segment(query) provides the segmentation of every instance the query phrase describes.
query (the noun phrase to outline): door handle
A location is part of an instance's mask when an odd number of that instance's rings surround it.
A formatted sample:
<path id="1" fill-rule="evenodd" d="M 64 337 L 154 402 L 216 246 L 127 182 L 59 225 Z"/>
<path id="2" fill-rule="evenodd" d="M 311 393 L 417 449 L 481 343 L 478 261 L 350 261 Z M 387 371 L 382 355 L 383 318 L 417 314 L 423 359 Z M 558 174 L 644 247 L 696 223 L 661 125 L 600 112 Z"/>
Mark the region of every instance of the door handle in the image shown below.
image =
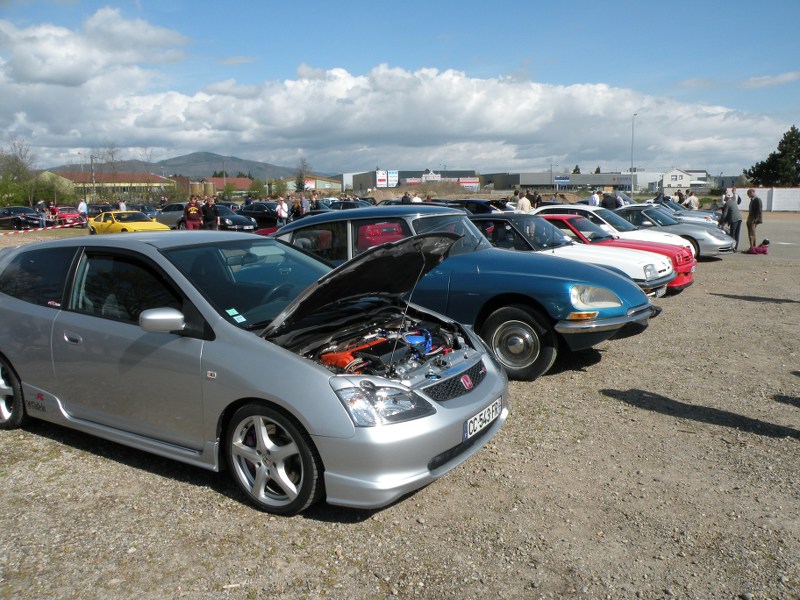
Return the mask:
<path id="1" fill-rule="evenodd" d="M 72 344 L 81 344 L 83 340 L 81 336 L 75 333 L 71 332 L 65 331 L 63 335 L 65 342 Z"/>

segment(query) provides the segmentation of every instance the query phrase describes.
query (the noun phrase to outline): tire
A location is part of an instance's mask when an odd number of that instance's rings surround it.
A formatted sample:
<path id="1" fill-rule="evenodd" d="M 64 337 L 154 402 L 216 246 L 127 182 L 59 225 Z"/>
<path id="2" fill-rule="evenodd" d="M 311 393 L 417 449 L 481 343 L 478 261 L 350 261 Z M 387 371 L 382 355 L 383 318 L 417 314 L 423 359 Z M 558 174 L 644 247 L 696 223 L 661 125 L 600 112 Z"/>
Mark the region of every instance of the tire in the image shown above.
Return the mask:
<path id="1" fill-rule="evenodd" d="M 125 233 L 129 231 L 128 230 L 123 228 L 122 230 L 121 228 L 121 233 Z"/>
<path id="2" fill-rule="evenodd" d="M 184 230 L 186 229 L 186 225 L 184 221 L 179 221 L 178 223 L 177 221 L 176 228 L 178 230 Z"/>
<path id="3" fill-rule="evenodd" d="M 92 226 L 90 226 L 89 229 L 89 233 L 90 235 L 94 235 L 97 234 L 97 233 L 94 227 Z"/>
<path id="4" fill-rule="evenodd" d="M 25 408 L 20 380 L 10 365 L 4 358 L 0 357 L 0 429 L 5 430 L 19 428 L 27 422 L 28 418 Z"/>
<path id="5" fill-rule="evenodd" d="M 231 419 L 226 430 L 224 448 L 226 461 L 235 482 L 255 506 L 264 511 L 281 515 L 294 515 L 308 508 L 322 497 L 324 491 L 322 462 L 309 436 L 298 424 L 278 410 L 262 404 L 248 404 L 237 410 Z"/>
<path id="6" fill-rule="evenodd" d="M 558 345 L 555 333 L 548 321 L 535 309 L 519 305 L 511 305 L 497 310 L 488 317 L 481 329 L 481 335 L 505 369 L 510 378 L 529 381 L 541 376 L 551 368 L 557 357 Z"/>

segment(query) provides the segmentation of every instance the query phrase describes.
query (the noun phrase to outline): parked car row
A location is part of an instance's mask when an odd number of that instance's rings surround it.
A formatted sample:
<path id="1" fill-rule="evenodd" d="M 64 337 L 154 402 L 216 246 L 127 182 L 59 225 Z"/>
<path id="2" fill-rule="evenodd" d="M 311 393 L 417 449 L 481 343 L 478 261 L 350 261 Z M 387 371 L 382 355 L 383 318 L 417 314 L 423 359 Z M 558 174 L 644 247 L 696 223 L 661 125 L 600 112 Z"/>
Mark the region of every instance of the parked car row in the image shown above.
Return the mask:
<path id="1" fill-rule="evenodd" d="M 139 210 L 103 212 L 89 220 L 90 233 L 125 232 L 124 236 L 84 236 L 0 250 L 0 429 L 12 429 L 35 417 L 209 470 L 227 470 L 242 493 L 259 509 L 286 516 L 300 512 L 322 499 L 332 504 L 367 508 L 382 507 L 434 481 L 472 456 L 498 432 L 509 415 L 508 377 L 530 381 L 547 372 L 560 354 L 645 332 L 661 311 L 651 300 L 692 284 L 698 256 L 714 252 L 694 241 L 694 230 L 678 235 L 658 231 L 662 209 L 632 206 L 630 211 L 552 206 L 524 215 L 479 202 L 457 207 L 421 204 L 333 209 L 290 222 L 267 237 L 216 231 L 162 233 L 135 229 L 181 229 L 183 207 L 166 207 L 153 219 Z M 258 220 L 231 212 L 255 227 Z M 641 215 L 641 230 L 629 222 Z"/>
<path id="2" fill-rule="evenodd" d="M 371 247 L 427 232 L 457 233 L 461 237 L 451 250 L 448 258 L 420 280 L 413 293 L 413 301 L 471 326 L 479 333 L 512 378 L 531 380 L 547 372 L 562 349 L 585 349 L 609 339 L 629 336 L 643 331 L 651 318 L 660 312 L 630 277 L 606 268 L 538 252 L 509 252 L 492 246 L 463 210 L 420 204 L 407 204 L 333 212 L 307 217 L 280 228 L 274 236 L 336 264 L 347 262 Z"/>
<path id="3" fill-rule="evenodd" d="M 453 246 L 464 242 L 456 233 L 432 232 L 368 250 L 336 269 L 308 253 L 264 236 L 212 231 L 166 233 L 132 233 L 122 236 L 85 236 L 0 249 L 0 429 L 17 428 L 34 417 L 206 469 L 226 469 L 243 494 L 259 509 L 278 514 L 296 514 L 323 498 L 330 504 L 369 508 L 384 506 L 434 481 L 472 456 L 496 434 L 509 414 L 506 374 L 471 328 L 407 301 L 427 272 L 439 268 Z"/>

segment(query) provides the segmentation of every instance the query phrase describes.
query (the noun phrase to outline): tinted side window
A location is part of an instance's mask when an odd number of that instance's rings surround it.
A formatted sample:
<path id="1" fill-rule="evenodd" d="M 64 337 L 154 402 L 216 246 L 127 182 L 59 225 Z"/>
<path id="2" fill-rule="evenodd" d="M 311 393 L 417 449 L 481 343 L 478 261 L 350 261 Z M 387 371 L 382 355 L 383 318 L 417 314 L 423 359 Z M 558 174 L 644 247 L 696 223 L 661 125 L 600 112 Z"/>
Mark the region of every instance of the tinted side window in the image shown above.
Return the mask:
<path id="1" fill-rule="evenodd" d="M 64 292 L 64 288 L 70 264 L 75 254 L 75 248 L 51 248 L 49 249 L 36 249 L 23 252 L 10 262 L 0 275 L 0 292 L 4 293 L 24 301 L 44 306 L 60 308 Z"/>
<path id="2" fill-rule="evenodd" d="M 141 312 L 150 308 L 169 307 L 181 310 L 182 302 L 180 297 L 162 275 L 149 265 L 132 257 L 101 254 L 88 254 L 79 267 L 73 292 L 72 309 L 79 312 L 112 319 L 136 323 Z"/>

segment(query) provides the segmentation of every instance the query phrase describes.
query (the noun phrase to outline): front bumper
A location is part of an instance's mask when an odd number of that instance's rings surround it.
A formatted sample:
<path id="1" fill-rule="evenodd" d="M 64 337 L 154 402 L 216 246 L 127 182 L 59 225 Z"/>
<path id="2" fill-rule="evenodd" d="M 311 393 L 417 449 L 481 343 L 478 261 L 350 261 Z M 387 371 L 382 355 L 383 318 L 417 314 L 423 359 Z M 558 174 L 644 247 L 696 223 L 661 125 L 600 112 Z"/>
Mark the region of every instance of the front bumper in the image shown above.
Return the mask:
<path id="1" fill-rule="evenodd" d="M 440 403 L 434 402 L 437 413 L 424 419 L 382 427 L 356 428 L 353 436 L 346 439 L 316 436 L 312 439 L 319 450 L 325 464 L 325 479 L 326 501 L 330 504 L 361 508 L 377 508 L 388 505 L 407 494 L 427 485 L 465 461 L 480 450 L 499 430 L 507 418 L 510 410 L 507 391 L 507 378 L 490 367 L 495 376 L 488 377 L 469 394 Z M 464 422 L 498 398 L 502 398 L 502 409 L 497 419 L 475 436 L 463 442 Z"/>
<path id="2" fill-rule="evenodd" d="M 556 323 L 555 330 L 561 335 L 571 350 L 579 350 L 589 348 L 605 340 L 626 337 L 640 333 L 649 326 L 649 320 L 659 315 L 663 309 L 651 304 L 647 304 L 629 310 L 627 314 L 623 316 L 604 319 L 596 319 L 577 321 L 569 321 L 563 320 Z"/>

